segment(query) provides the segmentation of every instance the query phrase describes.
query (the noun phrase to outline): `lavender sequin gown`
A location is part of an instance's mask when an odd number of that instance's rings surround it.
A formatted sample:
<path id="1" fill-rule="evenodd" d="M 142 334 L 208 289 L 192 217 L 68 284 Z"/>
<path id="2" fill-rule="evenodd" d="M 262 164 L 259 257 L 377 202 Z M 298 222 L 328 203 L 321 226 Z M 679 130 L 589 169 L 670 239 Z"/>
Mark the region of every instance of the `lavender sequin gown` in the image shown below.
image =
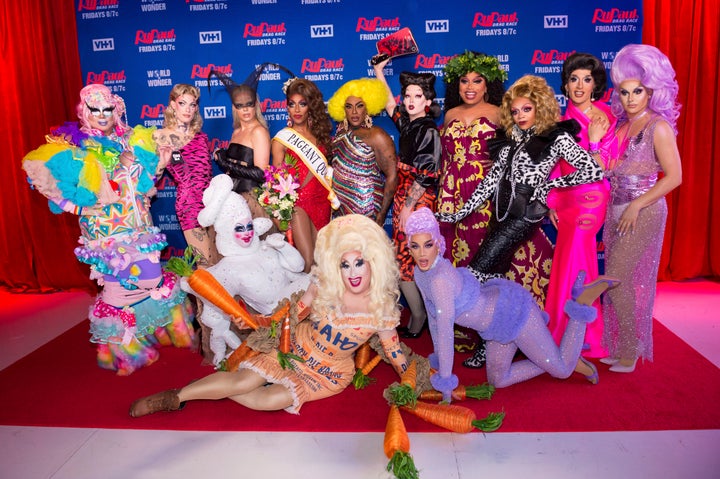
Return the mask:
<path id="1" fill-rule="evenodd" d="M 616 166 L 608 172 L 612 189 L 606 217 L 603 238 L 606 249 L 605 256 L 606 274 L 621 280 L 622 284 L 606 293 L 604 308 L 605 329 L 602 343 L 608 348 L 610 357 L 628 359 L 643 358 L 653 360 L 652 315 L 656 289 L 656 283 L 668 207 L 664 198 L 647 207 L 640 210 L 634 232 L 620 237 L 616 232 L 619 220 L 629 202 L 645 193 L 656 183 L 661 167 L 654 153 L 653 141 L 655 128 L 660 118 L 655 115 L 637 136 L 629 138 L 626 145 L 621 145 L 622 155 Z"/>

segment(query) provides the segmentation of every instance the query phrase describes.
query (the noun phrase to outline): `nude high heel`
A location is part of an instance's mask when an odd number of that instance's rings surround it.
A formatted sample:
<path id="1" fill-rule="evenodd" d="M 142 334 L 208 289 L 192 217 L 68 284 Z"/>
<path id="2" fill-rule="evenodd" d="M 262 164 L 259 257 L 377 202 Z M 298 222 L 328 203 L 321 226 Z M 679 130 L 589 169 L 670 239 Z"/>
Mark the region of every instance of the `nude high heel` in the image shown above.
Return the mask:
<path id="1" fill-rule="evenodd" d="M 622 373 L 632 373 L 635 369 L 637 361 L 637 357 L 630 365 L 625 365 L 621 364 L 620 360 L 608 369 L 609 371 Z"/>

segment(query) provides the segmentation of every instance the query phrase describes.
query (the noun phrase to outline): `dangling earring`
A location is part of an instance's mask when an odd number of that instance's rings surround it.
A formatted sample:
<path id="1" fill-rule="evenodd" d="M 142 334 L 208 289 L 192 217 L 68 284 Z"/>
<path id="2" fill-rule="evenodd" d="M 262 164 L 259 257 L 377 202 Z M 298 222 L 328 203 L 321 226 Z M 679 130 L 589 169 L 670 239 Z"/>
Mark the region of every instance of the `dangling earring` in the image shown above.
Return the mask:
<path id="1" fill-rule="evenodd" d="M 483 99 L 486 103 L 489 102 L 489 95 L 487 91 L 486 91 L 483 96 Z"/>
<path id="2" fill-rule="evenodd" d="M 345 131 L 349 131 L 349 124 L 347 120 L 347 118 L 345 118 L 342 122 L 342 129 Z"/>
<path id="3" fill-rule="evenodd" d="M 312 118 L 308 117 L 307 123 L 309 128 L 312 128 L 312 124 L 313 124 Z"/>
<path id="4" fill-rule="evenodd" d="M 286 123 L 287 127 L 292 128 L 294 125 L 293 121 L 291 117 L 289 117 Z"/>
<path id="5" fill-rule="evenodd" d="M 363 123 L 364 128 L 371 128 L 373 125 L 373 121 L 370 115 L 366 115 L 366 116 Z"/>

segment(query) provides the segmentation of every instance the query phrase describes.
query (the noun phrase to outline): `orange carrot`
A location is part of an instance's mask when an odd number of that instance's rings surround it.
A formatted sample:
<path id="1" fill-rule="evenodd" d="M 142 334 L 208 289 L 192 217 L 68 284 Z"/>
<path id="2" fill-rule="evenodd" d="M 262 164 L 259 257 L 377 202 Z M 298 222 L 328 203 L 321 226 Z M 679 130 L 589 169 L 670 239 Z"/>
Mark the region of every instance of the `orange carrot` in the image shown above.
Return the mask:
<path id="1" fill-rule="evenodd" d="M 387 420 L 384 441 L 384 450 L 386 457 L 390 460 L 387 467 L 387 471 L 392 471 L 396 478 L 401 479 L 418 479 L 419 475 L 412 458 L 409 453 L 410 449 L 410 441 L 398 407 L 391 404 Z"/>
<path id="2" fill-rule="evenodd" d="M 174 257 L 169 260 L 167 265 L 167 269 L 181 276 L 185 276 L 189 285 L 198 296 L 210 302 L 232 318 L 234 322 L 241 321 L 251 328 L 258 329 L 258 324 L 244 306 L 240 305 L 216 278 L 211 273 L 204 269 L 191 270 L 195 260 L 193 257 L 191 246 L 185 250 L 184 258 L 180 258 Z"/>
<path id="3" fill-rule="evenodd" d="M 463 433 L 467 433 L 476 429 L 483 429 L 481 422 L 483 420 L 478 420 L 474 411 L 466 407 L 452 404 L 432 404 L 418 401 L 414 407 L 406 406 L 401 406 L 402 409 L 430 423 L 454 432 Z M 491 413 L 493 416 L 493 431 L 500 427 L 504 413 Z M 498 414 L 502 414 L 498 422 L 497 417 Z"/>
<path id="4" fill-rule="evenodd" d="M 382 359 L 381 355 L 376 354 L 371 360 L 367 362 L 367 363 L 361 370 L 362 374 L 367 376 L 379 363 Z"/>
<path id="5" fill-rule="evenodd" d="M 291 339 L 290 322 L 290 315 L 286 314 L 282 321 L 281 325 L 280 338 L 279 351 L 286 354 L 290 352 Z"/>
<path id="6" fill-rule="evenodd" d="M 355 357 L 355 369 L 361 369 L 369 362 L 372 349 L 371 348 L 369 342 L 365 342 L 360 346 L 356 352 Z"/>
<path id="7" fill-rule="evenodd" d="M 416 360 L 412 360 L 405 371 L 401 374 L 401 381 L 399 385 L 396 384 L 389 387 L 388 390 L 390 401 L 394 404 L 400 406 L 413 406 L 417 400 L 417 395 L 415 391 L 417 372 Z"/>
<path id="8" fill-rule="evenodd" d="M 230 356 L 226 359 L 225 364 L 225 370 L 231 372 L 237 370 L 240 363 L 255 356 L 260 353 L 248 346 L 247 342 L 243 342 L 239 347 L 232 352 Z"/>
<path id="9" fill-rule="evenodd" d="M 306 361 L 302 358 L 294 354 L 290 353 L 291 347 L 291 329 L 290 325 L 291 321 L 291 316 L 289 313 L 289 303 L 280 309 L 285 312 L 285 316 L 282 319 L 277 358 L 280 365 L 283 369 L 294 369 L 295 365 L 291 360 L 302 362 Z"/>
<path id="10" fill-rule="evenodd" d="M 233 298 L 216 278 L 209 272 L 203 269 L 195 270 L 187 280 L 190 287 L 200 296 L 204 299 L 210 302 L 232 318 L 233 322 L 241 321 L 247 326 L 253 329 L 257 329 L 260 326 L 253 316 Z"/>
<path id="11" fill-rule="evenodd" d="M 451 396 L 454 401 L 462 401 L 469 398 L 480 399 L 491 399 L 494 392 L 495 388 L 487 383 L 480 385 L 468 386 L 460 385 L 452 391 Z M 443 401 L 443 394 L 439 391 L 432 389 L 424 391 L 419 395 L 419 399 L 429 401 Z"/>
<path id="12" fill-rule="evenodd" d="M 377 354 L 361 368 L 357 369 L 352 381 L 353 384 L 356 389 L 362 389 L 370 384 L 375 379 L 369 377 L 368 375 L 381 360 L 382 359 L 380 355 Z"/>
<path id="13" fill-rule="evenodd" d="M 401 384 L 409 386 L 410 388 L 414 390 L 416 386 L 417 368 L 416 361 L 412 360 L 408 366 L 406 370 L 402 375 L 401 380 Z"/>

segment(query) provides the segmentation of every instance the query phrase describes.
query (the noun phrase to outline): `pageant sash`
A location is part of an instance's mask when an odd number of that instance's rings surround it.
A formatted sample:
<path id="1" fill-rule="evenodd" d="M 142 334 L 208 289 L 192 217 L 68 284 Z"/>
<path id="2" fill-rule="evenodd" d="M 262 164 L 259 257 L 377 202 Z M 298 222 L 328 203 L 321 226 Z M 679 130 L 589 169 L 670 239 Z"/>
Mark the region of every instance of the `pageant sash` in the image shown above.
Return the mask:
<path id="1" fill-rule="evenodd" d="M 340 203 L 332 187 L 332 169 L 328 164 L 327 160 L 323 154 L 313 143 L 291 128 L 284 128 L 278 132 L 274 138 L 286 147 L 292 150 L 305 164 L 308 168 L 328 192 L 328 198 L 333 209 L 339 209 Z"/>

